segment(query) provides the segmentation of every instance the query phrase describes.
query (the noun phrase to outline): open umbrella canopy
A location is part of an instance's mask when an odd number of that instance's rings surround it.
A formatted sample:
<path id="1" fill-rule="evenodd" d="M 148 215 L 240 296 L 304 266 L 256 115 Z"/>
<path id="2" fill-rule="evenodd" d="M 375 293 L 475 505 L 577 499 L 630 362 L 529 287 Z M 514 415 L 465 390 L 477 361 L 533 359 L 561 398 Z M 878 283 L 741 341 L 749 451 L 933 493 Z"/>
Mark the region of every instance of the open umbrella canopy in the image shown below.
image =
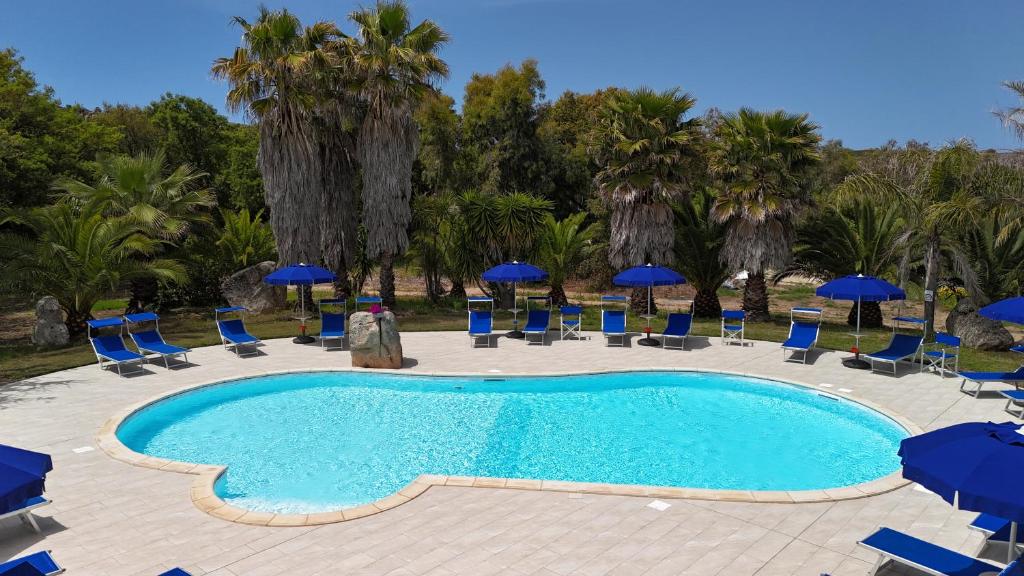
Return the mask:
<path id="1" fill-rule="evenodd" d="M 989 305 L 982 308 L 978 311 L 980 315 L 996 320 L 1012 322 L 1018 324 L 1024 324 L 1024 297 L 1013 297 Z"/>
<path id="2" fill-rule="evenodd" d="M 524 262 L 513 261 L 501 264 L 493 267 L 482 274 L 482 278 L 486 281 L 491 282 L 526 282 L 546 280 L 549 274 L 537 267 Z"/>
<path id="3" fill-rule="evenodd" d="M 991 514 L 1014 522 L 1024 522 L 1024 492 L 1020 488 L 1020 473 L 1024 468 L 1024 435 L 1021 424 L 972 422 L 954 425 L 903 440 L 899 452 L 902 459 L 904 478 L 920 484 L 961 509 Z"/>
<path id="4" fill-rule="evenodd" d="M 859 275 L 850 275 L 832 280 L 817 288 L 815 292 L 817 296 L 837 300 L 861 301 L 872 302 L 898 300 L 904 300 L 907 296 L 902 289 L 884 280 L 875 277 Z"/>
<path id="5" fill-rule="evenodd" d="M 614 285 L 632 287 L 645 287 L 675 285 L 687 283 L 685 279 L 681 274 L 665 267 L 649 264 L 633 267 L 619 273 L 613 279 Z"/>
<path id="6" fill-rule="evenodd" d="M 264 282 L 273 285 L 309 285 L 334 282 L 337 278 L 335 274 L 319 266 L 309 265 L 300 263 L 279 269 L 264 277 Z"/>
<path id="7" fill-rule="evenodd" d="M 44 488 L 45 474 L 53 469 L 50 455 L 30 451 L 0 444 L 0 514 L 16 509 L 27 499 L 42 495 Z"/>

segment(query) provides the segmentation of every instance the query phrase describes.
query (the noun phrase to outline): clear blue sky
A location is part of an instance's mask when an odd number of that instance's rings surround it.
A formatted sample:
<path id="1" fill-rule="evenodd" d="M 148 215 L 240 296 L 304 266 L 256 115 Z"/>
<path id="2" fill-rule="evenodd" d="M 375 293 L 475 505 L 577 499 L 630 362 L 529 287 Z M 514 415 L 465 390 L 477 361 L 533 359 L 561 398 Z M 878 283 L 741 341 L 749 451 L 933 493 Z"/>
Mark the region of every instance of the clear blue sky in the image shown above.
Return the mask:
<path id="1" fill-rule="evenodd" d="M 411 0 L 415 18 L 434 18 L 454 39 L 444 53 L 453 73 L 442 88 L 461 102 L 464 85 L 473 72 L 488 72 L 528 57 L 537 58 L 551 99 L 565 90 L 588 91 L 609 85 L 666 87 L 680 86 L 696 95 L 701 110 L 713 106 L 729 111 L 742 106 L 807 111 L 823 128 L 823 134 L 857 148 L 880 145 L 889 139 L 915 139 L 937 144 L 959 137 L 972 137 L 981 147 L 1014 148 L 1022 146 L 992 117 L 991 110 L 1016 103 L 1001 81 L 1024 78 L 1024 0 L 688 0 Z M 207 70 L 214 58 L 231 53 L 240 32 L 228 22 L 231 15 L 254 16 L 257 3 L 238 0 L 101 0 L 8 0 L 0 20 L 0 45 L 17 47 L 40 81 L 53 87 L 61 100 L 95 106 L 103 102 L 145 104 L 167 90 L 200 97 L 223 109 L 225 86 L 211 79 Z M 356 3 L 319 0 L 272 0 L 269 7 L 287 6 L 304 20 L 333 19 L 351 32 L 345 16 Z"/>

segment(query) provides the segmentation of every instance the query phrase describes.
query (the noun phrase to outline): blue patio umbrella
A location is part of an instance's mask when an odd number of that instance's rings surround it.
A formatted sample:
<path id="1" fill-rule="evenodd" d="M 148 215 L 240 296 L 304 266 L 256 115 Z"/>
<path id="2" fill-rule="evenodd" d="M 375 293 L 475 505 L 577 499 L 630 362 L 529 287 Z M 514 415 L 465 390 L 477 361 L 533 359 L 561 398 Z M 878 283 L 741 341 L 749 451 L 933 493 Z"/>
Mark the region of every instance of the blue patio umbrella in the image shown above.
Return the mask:
<path id="1" fill-rule="evenodd" d="M 1009 298 L 983 307 L 977 312 L 981 315 L 991 319 L 1019 324 L 1024 324 L 1024 297 L 1019 296 L 1017 297 Z"/>
<path id="2" fill-rule="evenodd" d="M 513 286 L 513 306 L 511 310 L 513 314 L 513 330 L 505 336 L 522 339 L 524 336 L 523 332 L 518 329 L 517 315 L 519 310 L 516 306 L 516 284 L 524 282 L 542 281 L 548 278 L 548 274 L 541 269 L 525 262 L 512 261 L 497 265 L 484 272 L 482 276 L 483 280 L 490 282 L 511 282 Z"/>
<path id="3" fill-rule="evenodd" d="M 1009 556 L 1008 561 L 1012 561 L 1016 551 L 1017 524 L 1024 521 L 1024 492 L 1020 487 L 1020 473 L 1024 468 L 1024 425 L 1012 423 L 970 422 L 951 426 L 902 440 L 899 454 L 902 459 L 904 478 L 915 482 L 932 491 L 959 509 L 994 515 L 1011 521 Z"/>
<path id="4" fill-rule="evenodd" d="M 46 474 L 52 470 L 52 461 L 49 455 L 0 444 L 0 514 L 19 508 L 27 499 L 43 495 Z"/>
<path id="5" fill-rule="evenodd" d="M 833 300 L 845 300 L 857 302 L 857 323 L 855 337 L 855 358 L 843 360 L 844 365 L 853 368 L 865 369 L 869 367 L 868 363 L 859 359 L 859 350 L 861 307 L 861 302 L 876 302 L 898 300 L 904 300 L 907 296 L 902 289 L 884 280 L 875 277 L 858 274 L 846 276 L 829 281 L 816 289 L 816 295 Z"/>
<path id="6" fill-rule="evenodd" d="M 294 285 L 298 286 L 319 284 L 333 282 L 337 278 L 335 274 L 321 267 L 301 263 L 278 269 L 263 278 L 265 283 L 273 285 Z M 313 337 L 307 336 L 306 331 L 304 305 L 304 292 L 299 290 L 301 312 L 300 323 L 300 335 L 292 340 L 296 343 L 306 344 L 316 341 Z"/>
<path id="7" fill-rule="evenodd" d="M 649 264 L 633 267 L 619 273 L 613 279 L 614 285 L 630 287 L 648 287 L 647 312 L 647 324 L 646 337 L 637 341 L 638 345 L 655 346 L 661 344 L 650 336 L 650 329 L 652 297 L 652 287 L 657 286 L 677 285 L 686 283 L 685 278 L 677 272 L 666 267 Z"/>

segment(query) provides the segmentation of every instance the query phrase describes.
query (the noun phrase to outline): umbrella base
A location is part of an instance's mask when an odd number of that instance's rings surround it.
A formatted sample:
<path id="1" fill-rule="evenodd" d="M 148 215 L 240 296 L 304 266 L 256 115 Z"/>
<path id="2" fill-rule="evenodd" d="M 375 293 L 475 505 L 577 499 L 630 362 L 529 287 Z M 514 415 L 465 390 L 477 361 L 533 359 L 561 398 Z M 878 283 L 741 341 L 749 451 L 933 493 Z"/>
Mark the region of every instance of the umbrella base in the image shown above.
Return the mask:
<path id="1" fill-rule="evenodd" d="M 657 347 L 661 345 L 661 342 L 658 340 L 653 338 L 649 337 L 642 338 L 637 340 L 636 343 L 641 346 Z"/>
<path id="2" fill-rule="evenodd" d="M 855 357 L 847 358 L 842 360 L 842 363 L 845 367 L 853 369 L 865 370 L 870 369 L 871 366 L 869 362 Z"/>
<path id="3" fill-rule="evenodd" d="M 525 339 L 525 333 L 519 330 L 515 330 L 506 333 L 505 335 L 507 338 L 518 339 Z"/>
<path id="4" fill-rule="evenodd" d="M 293 338 L 293 343 L 300 344 L 309 344 L 315 342 L 316 340 L 314 337 L 306 335 L 301 335 Z"/>

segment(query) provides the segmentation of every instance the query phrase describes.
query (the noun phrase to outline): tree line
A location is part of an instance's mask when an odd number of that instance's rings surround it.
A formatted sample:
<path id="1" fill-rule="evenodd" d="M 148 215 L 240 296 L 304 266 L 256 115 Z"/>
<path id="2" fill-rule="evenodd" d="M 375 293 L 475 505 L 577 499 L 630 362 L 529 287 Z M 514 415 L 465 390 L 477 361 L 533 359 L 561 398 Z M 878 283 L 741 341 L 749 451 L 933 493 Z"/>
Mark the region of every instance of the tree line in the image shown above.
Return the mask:
<path id="1" fill-rule="evenodd" d="M 979 150 L 966 140 L 933 147 L 911 141 L 858 152 L 823 138 L 807 113 L 745 109 L 694 115 L 695 96 L 677 88 L 661 91 L 612 87 L 587 94 L 567 92 L 550 102 L 536 61 L 471 76 L 459 107 L 437 87 L 449 70 L 439 54 L 449 36 L 431 20 L 414 22 L 404 2 L 386 1 L 348 14 L 349 33 L 329 20 L 305 25 L 289 11 L 261 8 L 254 20 L 235 18 L 242 37 L 236 50 L 212 64 L 212 73 L 229 84 L 227 105 L 250 122 L 233 124 L 201 100 L 169 93 L 147 106 L 106 105 L 96 110 L 61 105 L 50 89 L 38 87 L 13 50 L 0 52 L 0 143 L 18 153 L 0 156 L 0 257 L 8 270 L 2 286 L 26 295 L 56 294 L 71 324 L 80 328 L 98 297 L 130 285 L 132 308 L 202 305 L 218 301 L 221 277 L 262 260 L 321 263 L 338 273 L 337 294 L 359 292 L 374 270 L 382 298 L 394 305 L 394 267 L 407 266 L 423 278 L 425 296 L 435 303 L 464 297 L 469 284 L 507 298 L 506 286 L 480 285 L 480 273 L 493 264 L 517 258 L 536 261 L 551 273 L 551 297 L 561 304 L 567 278 L 584 277 L 597 289 L 606 287 L 614 270 L 650 262 L 677 267 L 696 289 L 695 314 L 718 317 L 718 289 L 735 271 L 747 271 L 742 305 L 753 321 L 768 318 L 768 285 L 794 275 L 826 278 L 854 272 L 886 277 L 909 288 L 980 303 L 1021 291 L 1023 163 L 1019 154 Z M 1022 108 L 998 111 L 1001 121 L 1021 134 Z M 880 310 L 865 310 L 866 324 L 881 324 Z M 934 318 L 934 300 L 926 300 L 926 316 Z M 1020 83 L 1006 85 L 1024 98 Z"/>

